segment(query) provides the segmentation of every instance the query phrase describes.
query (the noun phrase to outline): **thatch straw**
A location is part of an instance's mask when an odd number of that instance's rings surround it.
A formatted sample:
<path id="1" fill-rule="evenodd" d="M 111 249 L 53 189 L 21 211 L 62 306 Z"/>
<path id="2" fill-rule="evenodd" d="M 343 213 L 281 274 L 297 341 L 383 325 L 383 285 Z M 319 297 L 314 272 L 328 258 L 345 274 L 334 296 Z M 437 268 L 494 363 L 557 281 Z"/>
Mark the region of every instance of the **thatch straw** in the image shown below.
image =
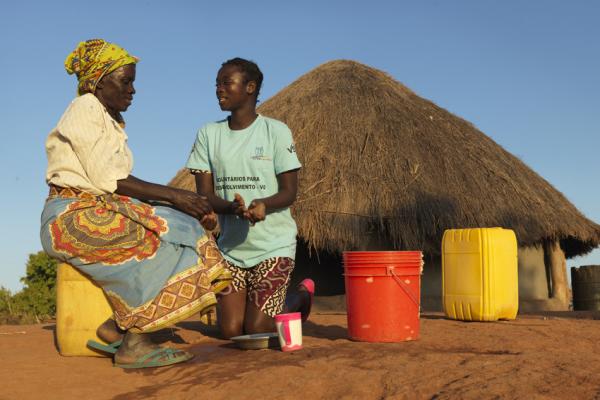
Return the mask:
<path id="1" fill-rule="evenodd" d="M 299 197 L 293 209 L 301 238 L 317 249 L 340 251 L 358 247 L 367 235 L 378 235 L 400 249 L 421 249 L 439 255 L 441 236 L 446 228 L 500 226 L 515 230 L 520 245 L 535 245 L 552 240 L 560 240 L 567 257 L 585 254 L 600 243 L 600 226 L 584 217 L 564 196 L 541 177 L 471 124 L 419 96 L 383 72 L 352 61 L 339 60 L 327 63 L 304 75 L 260 106 L 259 113 L 284 121 L 292 130 L 301 162 Z M 190 173 L 182 169 L 170 184 L 193 190 L 195 185 Z"/>

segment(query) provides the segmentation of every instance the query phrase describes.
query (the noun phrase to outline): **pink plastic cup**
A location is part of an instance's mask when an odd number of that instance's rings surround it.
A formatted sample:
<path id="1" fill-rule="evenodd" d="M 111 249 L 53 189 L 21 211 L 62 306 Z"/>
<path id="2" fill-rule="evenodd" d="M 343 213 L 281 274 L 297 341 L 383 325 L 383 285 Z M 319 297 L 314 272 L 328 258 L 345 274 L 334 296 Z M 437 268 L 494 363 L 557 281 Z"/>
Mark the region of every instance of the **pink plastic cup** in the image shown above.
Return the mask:
<path id="1" fill-rule="evenodd" d="M 275 316 L 275 320 L 279 341 L 282 351 L 286 352 L 298 350 L 302 349 L 302 337 L 301 314 L 299 311 L 294 313 L 280 314 Z"/>

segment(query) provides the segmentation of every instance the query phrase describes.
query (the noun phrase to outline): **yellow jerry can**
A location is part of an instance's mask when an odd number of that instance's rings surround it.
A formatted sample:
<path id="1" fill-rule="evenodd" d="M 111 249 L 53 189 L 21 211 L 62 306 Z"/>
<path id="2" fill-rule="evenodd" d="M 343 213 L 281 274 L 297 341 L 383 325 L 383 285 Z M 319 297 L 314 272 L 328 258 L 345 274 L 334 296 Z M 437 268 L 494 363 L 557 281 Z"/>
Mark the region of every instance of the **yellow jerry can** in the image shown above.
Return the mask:
<path id="1" fill-rule="evenodd" d="M 96 329 L 113 314 L 112 310 L 101 288 L 97 286 L 87 277 L 69 264 L 62 263 L 57 266 L 57 301 L 56 324 L 56 336 L 58 348 L 61 355 L 66 356 L 107 356 L 86 347 L 86 343 L 90 339 L 104 343 L 96 334 Z"/>
<path id="2" fill-rule="evenodd" d="M 442 277 L 443 305 L 446 316 L 452 319 L 471 321 L 493 321 L 501 319 L 515 319 L 518 311 L 518 267 L 516 234 L 511 230 L 500 228 L 473 228 L 471 229 L 450 229 L 445 231 L 442 240 Z"/>

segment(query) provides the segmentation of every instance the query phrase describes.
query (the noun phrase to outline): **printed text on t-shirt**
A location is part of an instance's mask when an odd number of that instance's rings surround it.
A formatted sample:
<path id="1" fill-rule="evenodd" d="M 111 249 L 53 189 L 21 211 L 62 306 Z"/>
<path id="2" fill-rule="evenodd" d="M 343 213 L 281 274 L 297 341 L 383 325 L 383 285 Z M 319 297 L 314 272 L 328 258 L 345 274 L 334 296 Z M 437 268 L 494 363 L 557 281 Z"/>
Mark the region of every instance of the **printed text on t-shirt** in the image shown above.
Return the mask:
<path id="1" fill-rule="evenodd" d="M 225 176 L 223 177 L 217 177 L 216 180 L 217 184 L 214 190 L 253 190 L 257 189 L 262 190 L 266 189 L 266 185 L 262 184 L 259 184 L 260 180 L 260 177 L 254 176 Z"/>

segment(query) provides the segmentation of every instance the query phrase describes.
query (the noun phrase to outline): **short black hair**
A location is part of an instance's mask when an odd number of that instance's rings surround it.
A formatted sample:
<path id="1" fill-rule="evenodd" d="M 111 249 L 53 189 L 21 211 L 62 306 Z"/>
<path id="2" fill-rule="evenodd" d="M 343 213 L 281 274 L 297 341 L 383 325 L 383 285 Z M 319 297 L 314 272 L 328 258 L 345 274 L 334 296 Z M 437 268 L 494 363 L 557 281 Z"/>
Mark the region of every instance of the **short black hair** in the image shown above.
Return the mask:
<path id="1" fill-rule="evenodd" d="M 237 58 L 230 59 L 226 61 L 222 64 L 222 67 L 227 66 L 236 66 L 245 74 L 247 81 L 256 81 L 256 96 L 257 100 L 262 85 L 263 79 L 263 74 L 256 63 L 250 60 L 247 60 L 242 58 L 236 57 Z"/>

